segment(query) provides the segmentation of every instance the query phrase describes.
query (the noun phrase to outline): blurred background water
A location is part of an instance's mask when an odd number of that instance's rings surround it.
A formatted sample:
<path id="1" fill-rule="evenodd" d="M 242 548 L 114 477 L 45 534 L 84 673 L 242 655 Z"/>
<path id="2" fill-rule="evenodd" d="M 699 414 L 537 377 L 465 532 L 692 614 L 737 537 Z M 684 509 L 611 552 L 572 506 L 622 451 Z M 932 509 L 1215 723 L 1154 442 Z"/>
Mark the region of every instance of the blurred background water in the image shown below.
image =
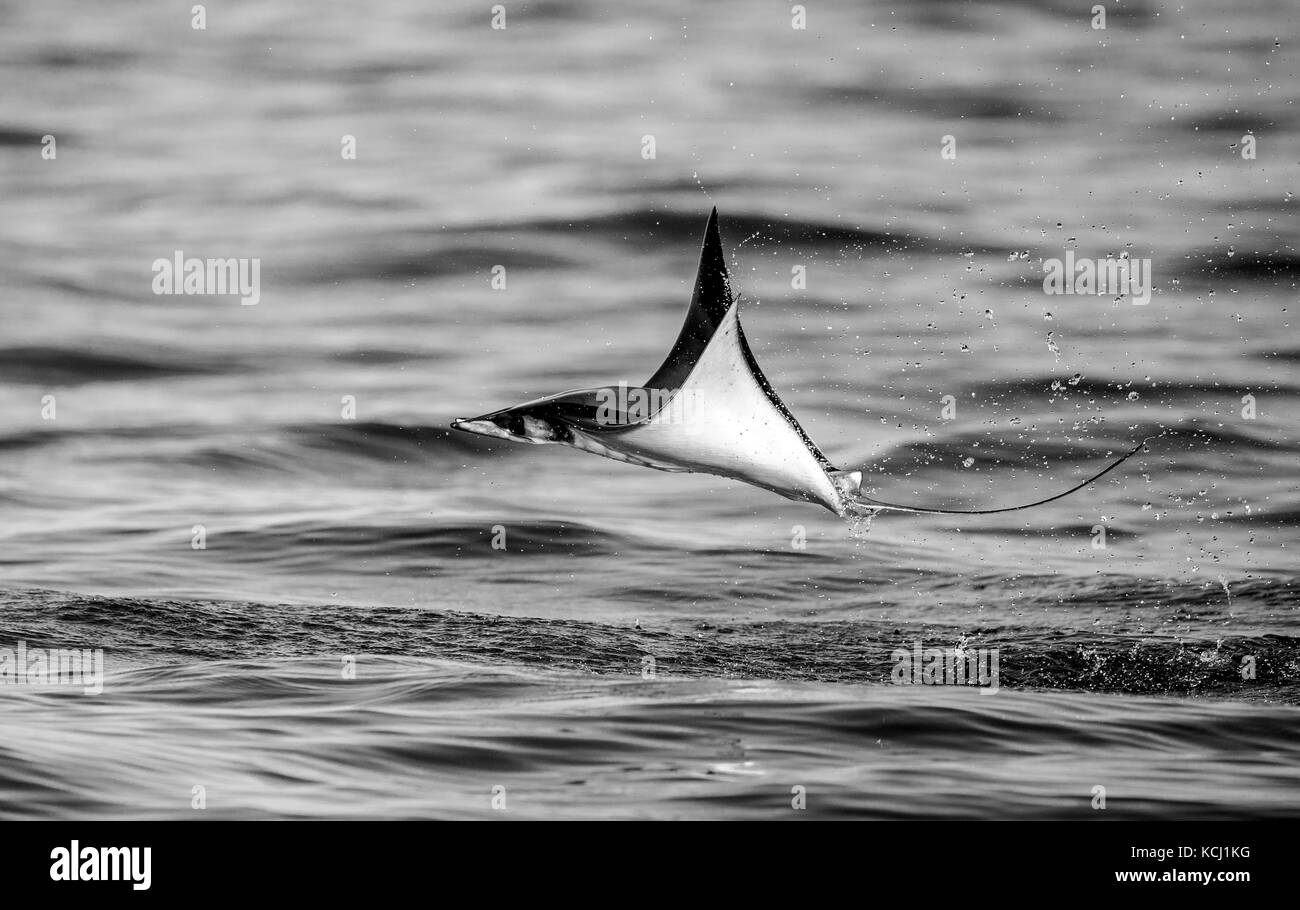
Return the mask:
<path id="1" fill-rule="evenodd" d="M 506 29 L 492 29 L 490 4 L 209 3 L 201 31 L 185 4 L 0 2 L 0 646 L 104 647 L 111 676 L 101 696 L 15 685 L 0 687 L 0 813 L 7 817 L 191 817 L 191 787 L 206 785 L 211 815 L 489 817 L 492 786 L 507 787 L 510 814 L 534 817 L 789 817 L 792 786 L 808 789 L 808 816 L 1092 817 L 1091 788 L 1107 786 L 1109 816 L 1252 816 L 1296 813 L 1300 675 L 1297 629 L 1300 340 L 1296 334 L 1299 22 L 1288 3 L 1108 3 L 1105 30 L 1092 29 L 1089 4 L 807 3 L 807 29 L 792 29 L 789 4 L 664 2 L 642 10 L 581 2 L 506 4 Z M 705 217 L 716 204 L 748 337 L 768 378 L 826 454 L 889 501 L 987 509 L 1062 490 L 1149 434 L 1168 432 L 1089 491 L 1032 511 L 972 518 L 886 514 L 866 529 L 725 479 L 653 472 L 562 449 L 491 443 L 448 431 L 448 421 L 569 388 L 644 382 L 675 338 L 691 289 Z M 913 644 L 1000 648 L 1001 692 L 889 686 L 892 649 Z M 1066 253 L 1151 259 L 1152 302 L 1043 294 L 1043 260 Z M 151 264 L 183 254 L 261 259 L 261 298 L 153 295 Z M 340 679 L 343 655 L 356 655 L 357 679 Z"/>

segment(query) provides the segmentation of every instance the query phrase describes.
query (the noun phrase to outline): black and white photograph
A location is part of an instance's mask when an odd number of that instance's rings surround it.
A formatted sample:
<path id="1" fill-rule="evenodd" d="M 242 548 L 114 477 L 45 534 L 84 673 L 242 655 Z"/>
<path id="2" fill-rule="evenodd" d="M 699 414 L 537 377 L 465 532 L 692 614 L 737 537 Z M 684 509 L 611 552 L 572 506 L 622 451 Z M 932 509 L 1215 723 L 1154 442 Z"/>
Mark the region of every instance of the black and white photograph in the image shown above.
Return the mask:
<path id="1" fill-rule="evenodd" d="M 4 826 L 14 839 L 52 832 L 24 875 L 72 895 L 150 890 L 168 874 L 162 851 L 210 821 L 232 823 L 223 838 L 274 838 L 265 822 L 376 824 L 377 837 L 408 822 L 864 822 L 862 843 L 919 822 L 1107 823 L 1115 861 L 1081 864 L 1076 883 L 1152 895 L 1190 884 L 1240 899 L 1266 835 L 1124 839 L 1131 822 L 1272 824 L 1300 817 L 1300 408 L 1298 11 L 1292 2 L 738 0 L 310 3 L 303 0 L 3 0 L 0 15 L 0 819 L 62 826 Z"/>

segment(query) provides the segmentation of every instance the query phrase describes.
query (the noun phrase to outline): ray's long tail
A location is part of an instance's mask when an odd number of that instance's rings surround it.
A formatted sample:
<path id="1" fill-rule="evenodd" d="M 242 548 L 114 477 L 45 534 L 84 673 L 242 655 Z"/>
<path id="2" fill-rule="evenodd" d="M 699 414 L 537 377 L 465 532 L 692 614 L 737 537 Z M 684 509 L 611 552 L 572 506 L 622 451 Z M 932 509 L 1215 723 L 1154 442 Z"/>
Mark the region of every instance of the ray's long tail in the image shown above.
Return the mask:
<path id="1" fill-rule="evenodd" d="M 977 515 L 1003 513 L 1027 509 L 1047 504 L 1061 499 L 1081 490 L 1117 468 L 1142 450 L 1150 440 L 1165 435 L 1161 433 L 1144 439 L 1130 451 L 1115 460 L 1102 470 L 1065 491 L 1040 500 L 1013 506 L 989 509 L 947 509 L 905 506 L 879 501 L 866 496 L 858 489 L 843 489 L 846 509 L 850 514 L 861 513 L 872 513 L 883 510 L 914 513 L 968 515 Z M 860 474 L 853 472 L 850 477 L 856 475 L 855 480 L 860 480 Z"/>

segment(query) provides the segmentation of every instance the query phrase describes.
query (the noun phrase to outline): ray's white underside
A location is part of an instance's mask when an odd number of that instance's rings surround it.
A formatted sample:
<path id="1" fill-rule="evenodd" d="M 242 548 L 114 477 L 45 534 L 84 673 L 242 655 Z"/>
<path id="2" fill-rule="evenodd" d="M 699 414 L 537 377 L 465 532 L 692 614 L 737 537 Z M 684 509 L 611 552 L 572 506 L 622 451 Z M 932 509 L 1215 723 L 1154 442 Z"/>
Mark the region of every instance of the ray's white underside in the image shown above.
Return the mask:
<path id="1" fill-rule="evenodd" d="M 616 431 L 591 433 L 574 429 L 572 445 L 584 451 L 660 470 L 710 473 L 743 481 L 795 500 L 819 503 L 840 514 L 842 507 L 839 489 L 796 429 L 770 399 L 753 374 L 741 345 L 737 306 L 732 305 L 674 400 L 645 423 Z"/>

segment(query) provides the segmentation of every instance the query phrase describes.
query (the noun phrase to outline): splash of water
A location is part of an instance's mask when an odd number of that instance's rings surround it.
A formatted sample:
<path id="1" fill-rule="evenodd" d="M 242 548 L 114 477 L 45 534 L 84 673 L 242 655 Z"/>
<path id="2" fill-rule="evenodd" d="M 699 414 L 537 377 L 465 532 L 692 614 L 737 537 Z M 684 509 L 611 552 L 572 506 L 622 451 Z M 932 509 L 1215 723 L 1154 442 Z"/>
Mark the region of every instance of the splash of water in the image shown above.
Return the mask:
<path id="1" fill-rule="evenodd" d="M 843 516 L 849 526 L 849 535 L 851 539 L 861 541 L 866 539 L 871 530 L 874 518 L 884 509 L 872 507 L 862 503 L 849 501 Z"/>

